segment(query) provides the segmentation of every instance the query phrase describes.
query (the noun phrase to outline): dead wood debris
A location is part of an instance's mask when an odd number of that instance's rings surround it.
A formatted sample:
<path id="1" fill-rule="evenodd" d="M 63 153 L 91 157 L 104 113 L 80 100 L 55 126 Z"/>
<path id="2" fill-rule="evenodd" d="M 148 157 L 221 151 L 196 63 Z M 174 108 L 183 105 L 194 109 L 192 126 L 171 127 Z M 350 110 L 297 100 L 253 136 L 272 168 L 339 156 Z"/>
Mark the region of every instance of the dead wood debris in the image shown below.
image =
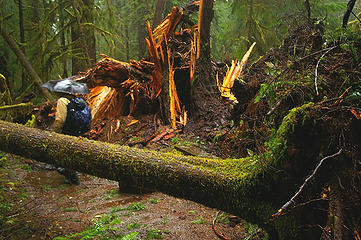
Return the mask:
<path id="1" fill-rule="evenodd" d="M 177 27 L 182 20 L 183 14 L 188 8 L 199 5 L 199 1 L 195 1 L 185 8 L 172 7 L 174 8 L 152 32 L 149 22 L 147 23 L 148 35 L 146 42 L 149 52 L 149 59 L 143 59 L 139 61 L 132 60 L 128 63 L 119 61 L 103 55 L 103 59 L 96 63 L 96 65 L 83 74 L 79 75 L 75 80 L 85 82 L 91 89 L 86 98 L 92 110 L 94 120 L 97 120 L 106 118 L 110 119 L 125 115 L 134 116 L 145 113 L 150 113 L 152 109 L 156 108 L 158 98 L 162 91 L 163 81 L 169 81 L 169 89 L 170 107 L 172 127 L 184 126 L 187 121 L 186 105 L 185 100 L 178 97 L 178 91 L 186 91 L 190 92 L 190 88 L 193 78 L 195 72 L 197 31 L 197 26 L 192 26 L 188 28 L 176 31 Z M 177 71 L 184 73 L 179 78 Z"/>

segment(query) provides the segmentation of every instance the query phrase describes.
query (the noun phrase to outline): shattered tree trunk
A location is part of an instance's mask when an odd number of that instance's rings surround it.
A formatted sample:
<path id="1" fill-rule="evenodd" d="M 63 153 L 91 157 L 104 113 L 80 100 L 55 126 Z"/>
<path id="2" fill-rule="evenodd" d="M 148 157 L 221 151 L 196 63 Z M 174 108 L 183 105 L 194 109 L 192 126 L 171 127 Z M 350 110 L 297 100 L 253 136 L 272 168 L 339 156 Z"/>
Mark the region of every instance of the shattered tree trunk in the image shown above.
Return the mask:
<path id="1" fill-rule="evenodd" d="M 283 157 L 285 146 L 291 144 L 292 136 L 298 134 L 293 132 L 301 121 L 305 127 L 305 117 L 309 106 L 298 108 L 291 112 L 279 129 L 274 144 L 273 154 L 261 157 L 257 156 L 247 158 L 223 160 L 184 156 L 133 148 L 79 138 L 28 128 L 21 125 L 0 121 L 0 150 L 48 163 L 55 164 L 100 177 L 157 190 L 174 196 L 192 200 L 239 216 L 247 221 L 255 223 L 264 228 L 269 234 L 271 239 L 319 239 L 321 232 L 298 232 L 299 227 L 321 218 L 326 220 L 327 213 L 321 213 L 296 209 L 285 216 L 271 219 L 271 215 L 276 212 L 283 203 L 287 201 L 313 167 L 313 163 L 319 152 L 320 145 L 306 151 L 299 151 L 297 156 Z M 307 131 L 307 139 L 316 139 L 316 131 Z M 312 205 L 311 209 L 319 209 Z M 313 125 L 311 119 L 308 124 Z M 303 148 L 294 145 L 295 148 Z"/>

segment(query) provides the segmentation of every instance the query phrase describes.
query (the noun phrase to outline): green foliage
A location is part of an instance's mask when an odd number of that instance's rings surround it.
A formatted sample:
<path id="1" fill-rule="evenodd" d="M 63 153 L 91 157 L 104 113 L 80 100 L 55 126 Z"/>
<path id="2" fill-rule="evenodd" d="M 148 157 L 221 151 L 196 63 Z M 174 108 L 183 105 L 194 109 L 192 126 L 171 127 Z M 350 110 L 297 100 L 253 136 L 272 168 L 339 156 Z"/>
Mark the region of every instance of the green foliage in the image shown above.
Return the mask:
<path id="1" fill-rule="evenodd" d="M 157 204 L 159 200 L 157 199 L 152 198 L 148 200 L 150 201 L 149 202 L 152 204 Z"/>
<path id="2" fill-rule="evenodd" d="M 76 212 L 79 210 L 75 207 L 71 207 L 73 208 L 62 208 L 62 211 L 67 212 Z"/>
<path id="3" fill-rule="evenodd" d="M 104 200 L 109 200 L 114 198 L 120 196 L 120 194 L 118 190 L 116 188 L 115 190 L 111 190 L 106 192 L 106 196 L 105 196 Z"/>
<path id="4" fill-rule="evenodd" d="M 136 232 L 131 232 L 133 233 L 129 233 L 121 237 L 120 240 L 133 240 L 137 239 L 137 235 L 140 233 Z"/>
<path id="5" fill-rule="evenodd" d="M 6 164 L 6 154 L 5 153 L 0 151 L 0 167 L 4 167 Z"/>
<path id="6" fill-rule="evenodd" d="M 199 219 L 195 220 L 190 223 L 194 224 L 201 224 L 206 223 L 203 217 L 204 216 L 200 216 Z"/>
<path id="7" fill-rule="evenodd" d="M 141 203 L 133 203 L 129 205 L 126 209 L 127 210 L 134 212 L 144 210 L 145 208 L 145 206 Z"/>
<path id="8" fill-rule="evenodd" d="M 325 36 L 325 37 L 329 43 L 358 43 L 360 40 L 361 38 L 360 33 L 351 28 L 346 28 L 338 27 L 338 28 L 328 31 L 326 31 Z"/>
<path id="9" fill-rule="evenodd" d="M 249 223 L 245 223 L 245 229 L 248 233 L 248 236 L 244 239 L 247 240 L 258 239 L 260 238 L 256 235 L 259 233 L 264 231 L 256 225 Z M 263 238 L 263 239 L 267 239 L 267 236 Z M 258 238 L 255 238 L 256 237 Z"/>
<path id="10" fill-rule="evenodd" d="M 25 123 L 25 126 L 32 127 L 32 128 L 36 127 L 36 118 L 34 114 L 32 114 L 30 119 Z"/>
<path id="11" fill-rule="evenodd" d="M 230 222 L 229 218 L 229 214 L 223 212 L 219 214 L 216 220 L 217 224 L 218 223 L 228 224 Z"/>
<path id="12" fill-rule="evenodd" d="M 288 0 L 282 1 L 272 0 L 268 1 L 264 0 L 231 0 L 227 1 L 216 1 L 214 6 L 215 12 L 215 16 L 212 28 L 212 54 L 215 59 L 226 59 L 241 58 L 251 44 L 255 41 L 257 44 L 251 58 L 256 59 L 263 54 L 271 47 L 277 46 L 289 31 L 306 22 L 307 18 L 307 12 L 304 5 L 304 0 Z M 322 23 L 328 29 L 334 29 L 342 24 L 342 15 L 346 9 L 346 5 L 347 1 L 337 0 L 339 1 L 329 0 L 310 0 L 311 14 L 311 18 L 322 19 Z"/>
<path id="13" fill-rule="evenodd" d="M 89 239 L 93 239 L 97 236 L 97 239 L 134 239 L 137 234 L 132 233 L 122 237 L 121 236 L 118 229 L 113 226 L 116 225 L 123 223 L 117 217 L 116 215 L 104 215 L 99 218 L 95 218 L 92 220 L 93 224 L 86 230 L 79 233 L 71 234 L 67 235 L 64 237 L 57 237 L 53 239 L 56 240 L 65 240 L 78 239 L 82 240 Z"/>
<path id="14" fill-rule="evenodd" d="M 127 227 L 128 230 L 132 230 L 139 227 L 140 225 L 139 224 L 134 222 L 135 223 L 128 224 Z"/>
<path id="15" fill-rule="evenodd" d="M 361 55 L 359 51 L 357 46 L 360 42 L 361 41 L 361 37 L 360 32 L 354 29 L 350 28 L 344 28 L 340 27 L 336 29 L 331 31 L 327 31 L 325 34 L 325 38 L 326 38 L 328 43 L 335 44 L 340 44 L 340 47 L 345 50 L 349 49 L 352 53 L 352 55 L 356 62 L 357 62 L 361 59 Z"/>
<path id="16" fill-rule="evenodd" d="M 272 102 L 274 102 L 276 99 L 275 92 L 275 88 L 281 85 L 283 83 L 279 82 L 272 82 L 270 83 L 265 83 L 261 84 L 261 89 L 260 87 L 259 95 L 256 97 L 254 102 L 257 103 L 262 99 L 267 98 Z"/>
<path id="17" fill-rule="evenodd" d="M 160 234 L 162 234 L 160 230 L 153 228 L 149 230 L 147 230 L 146 238 L 147 240 L 150 239 L 148 240 L 153 239 L 163 239 L 163 236 Z"/>
<path id="18" fill-rule="evenodd" d="M 135 212 L 140 211 L 145 209 L 145 206 L 141 203 L 133 203 L 128 206 L 129 207 L 123 208 L 121 207 L 117 207 L 112 210 L 112 213 L 115 213 L 121 211 L 128 211 L 126 210 L 133 212 Z"/>
<path id="19" fill-rule="evenodd" d="M 42 184 L 42 189 L 45 191 L 50 191 L 51 190 L 51 186 L 48 184 L 44 184 L 43 186 Z M 64 211 L 65 211 L 65 210 L 64 209 Z"/>

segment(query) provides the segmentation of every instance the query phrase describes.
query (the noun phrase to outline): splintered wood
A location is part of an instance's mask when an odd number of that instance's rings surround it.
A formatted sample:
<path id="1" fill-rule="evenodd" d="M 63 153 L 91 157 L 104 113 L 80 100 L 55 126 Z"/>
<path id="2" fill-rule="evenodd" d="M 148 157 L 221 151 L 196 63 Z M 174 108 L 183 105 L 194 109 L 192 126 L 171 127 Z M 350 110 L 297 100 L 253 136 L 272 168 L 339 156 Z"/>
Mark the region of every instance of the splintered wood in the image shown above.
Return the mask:
<path id="1" fill-rule="evenodd" d="M 182 29 L 178 32 L 174 32 L 177 26 L 181 20 L 183 15 L 183 9 L 179 9 L 178 7 L 173 7 L 172 12 L 155 28 L 152 33 L 149 22 L 147 22 L 148 36 L 146 40 L 148 48 L 149 54 L 155 65 L 152 75 L 153 76 L 152 83 L 153 89 L 157 96 L 159 95 L 162 89 L 162 81 L 164 70 L 164 66 L 168 64 L 168 79 L 170 104 L 169 108 L 172 128 L 177 128 L 178 125 L 184 126 L 187 121 L 187 113 L 178 96 L 176 83 L 174 78 L 177 70 L 189 71 L 187 79 L 182 79 L 183 81 L 182 91 L 190 91 L 190 87 L 192 83 L 195 69 L 197 47 L 196 32 L 198 27 L 194 26 L 192 28 Z M 195 6 L 199 4 L 199 2 L 194 2 Z M 165 59 L 167 56 L 167 63 Z M 183 86 L 189 86 L 188 88 Z"/>
<path id="2" fill-rule="evenodd" d="M 172 128 L 183 126 L 187 123 L 186 103 L 190 103 L 190 99 L 185 99 L 185 96 L 190 96 L 196 66 L 199 37 L 197 25 L 186 28 L 178 28 L 183 18 L 185 12 L 189 13 L 198 7 L 200 3 L 199 1 L 194 1 L 184 8 L 173 7 L 172 10 L 153 31 L 147 21 L 148 38 L 145 39 L 149 54 L 149 58 L 138 61 L 122 62 L 104 55 L 102 59 L 92 68 L 82 75 L 77 77 L 76 81 L 86 82 L 90 89 L 90 93 L 86 97 L 87 101 L 92 109 L 93 119 L 116 118 L 121 115 L 130 115 L 134 116 L 138 114 L 147 113 L 147 109 L 152 109 L 152 104 L 159 104 L 157 100 L 161 94 L 166 94 L 169 99 L 170 104 L 169 108 Z M 163 84 L 169 84 L 169 93 L 162 93 Z"/>
<path id="3" fill-rule="evenodd" d="M 140 99 L 141 97 L 150 98 L 151 94 L 151 89 L 150 85 L 152 76 L 151 73 L 154 67 L 153 63 L 144 60 L 138 61 L 132 61 L 129 63 L 119 61 L 103 55 L 103 59 L 96 63 L 95 67 L 88 70 L 84 75 L 77 78 L 76 80 L 86 82 L 90 89 L 90 93 L 85 97 L 89 105 L 92 110 L 93 120 L 108 118 L 113 118 L 124 115 L 131 115 L 136 109 L 136 104 Z"/>
<path id="4" fill-rule="evenodd" d="M 232 64 L 230 69 L 228 69 L 225 77 L 224 78 L 222 84 L 220 81 L 217 74 L 217 84 L 222 97 L 235 104 L 239 103 L 238 102 L 237 98 L 235 97 L 231 91 L 231 89 L 233 86 L 234 82 L 236 79 L 240 79 L 242 73 L 251 53 L 256 43 L 253 43 L 252 45 L 243 57 L 241 61 L 242 62 L 232 60 Z"/>

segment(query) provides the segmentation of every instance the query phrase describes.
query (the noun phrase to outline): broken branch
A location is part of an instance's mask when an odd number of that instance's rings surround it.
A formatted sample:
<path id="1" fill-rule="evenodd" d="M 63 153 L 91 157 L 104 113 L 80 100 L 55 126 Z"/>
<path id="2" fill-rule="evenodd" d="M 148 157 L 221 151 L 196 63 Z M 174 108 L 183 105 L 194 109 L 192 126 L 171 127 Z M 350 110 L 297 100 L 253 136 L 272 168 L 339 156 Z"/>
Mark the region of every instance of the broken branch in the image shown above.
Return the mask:
<path id="1" fill-rule="evenodd" d="M 318 68 L 320 63 L 324 56 L 328 54 L 329 52 L 339 46 L 337 45 L 338 46 L 334 46 L 328 49 L 319 59 L 316 65 L 315 72 L 315 78 L 314 83 L 316 91 L 316 95 L 318 96 L 319 94 L 317 82 L 318 78 Z"/>
<path id="2" fill-rule="evenodd" d="M 296 203 L 296 199 L 303 191 L 310 181 L 316 174 L 321 166 L 324 162 L 326 160 L 337 156 L 341 154 L 343 150 L 341 148 L 337 153 L 333 154 L 322 159 L 316 167 L 312 173 L 305 181 L 301 186 L 294 196 L 285 204 L 278 210 L 279 211 L 271 216 L 275 217 L 281 215 L 282 213 L 295 203 Z"/>

